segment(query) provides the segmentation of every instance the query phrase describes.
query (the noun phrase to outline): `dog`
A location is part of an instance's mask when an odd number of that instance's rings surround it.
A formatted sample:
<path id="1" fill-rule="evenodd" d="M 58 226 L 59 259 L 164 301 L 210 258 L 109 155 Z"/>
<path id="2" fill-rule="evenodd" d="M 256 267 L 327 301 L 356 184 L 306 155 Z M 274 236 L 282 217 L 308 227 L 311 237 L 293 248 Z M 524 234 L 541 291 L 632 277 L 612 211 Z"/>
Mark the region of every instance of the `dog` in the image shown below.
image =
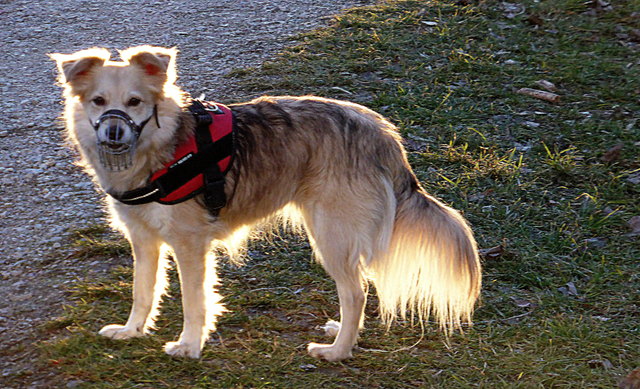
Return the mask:
<path id="1" fill-rule="evenodd" d="M 425 192 L 412 171 L 396 127 L 380 115 L 358 104 L 317 97 L 268 96 L 228 107 L 234 117 L 234 148 L 229 170 L 224 176 L 225 205 L 214 214 L 206 206 L 202 193 L 177 204 L 158 203 L 125 204 L 108 195 L 107 204 L 114 225 L 124 233 L 132 247 L 134 262 L 133 303 L 127 323 L 104 326 L 98 334 L 117 340 L 143 336 L 152 328 L 166 284 L 167 249 L 176 262 L 181 284 L 184 325 L 178 340 L 164 345 L 168 355 L 198 358 L 205 342 L 224 308 L 215 289 L 217 280 L 212 247 L 224 246 L 234 259 L 254 227 L 277 220 L 296 225 L 307 234 L 317 260 L 336 283 L 340 306 L 340 322 L 329 326 L 336 339 L 330 344 L 309 343 L 307 350 L 315 358 L 336 362 L 350 357 L 364 320 L 364 308 L 369 284 L 373 284 L 378 294 L 380 318 L 387 326 L 397 319 L 435 317 L 446 334 L 469 321 L 481 288 L 481 268 L 473 233 L 461 214 Z M 106 193 L 123 193 L 147 185 L 152 174 L 164 168 L 181 142 L 193 135 L 196 125 L 187 107 L 192 99 L 176 85 L 176 49 L 140 45 L 120 52 L 120 60 L 112 62 L 109 50 L 94 48 L 70 54 L 50 54 L 58 67 L 65 103 L 64 115 L 68 137 L 79 148 L 81 164 Z M 119 158 L 115 170 L 108 158 Z"/>

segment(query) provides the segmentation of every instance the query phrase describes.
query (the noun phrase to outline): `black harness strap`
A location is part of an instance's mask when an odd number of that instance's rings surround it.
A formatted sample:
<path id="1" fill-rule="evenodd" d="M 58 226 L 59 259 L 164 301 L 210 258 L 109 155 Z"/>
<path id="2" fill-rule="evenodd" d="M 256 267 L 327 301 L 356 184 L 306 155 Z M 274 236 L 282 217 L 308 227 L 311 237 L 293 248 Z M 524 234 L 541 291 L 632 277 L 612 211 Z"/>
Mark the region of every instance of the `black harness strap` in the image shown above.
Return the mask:
<path id="1" fill-rule="evenodd" d="M 226 195 L 224 191 L 225 178 L 223 174 L 220 170 L 217 162 L 220 158 L 205 165 L 202 170 L 204 183 L 204 201 L 205 205 L 212 216 L 218 216 L 219 212 L 226 204 Z M 217 144 L 232 141 L 226 150 L 233 148 L 232 139 L 232 133 L 216 142 L 213 141 L 209 127 L 212 122 L 212 118 L 209 112 L 200 101 L 195 100 L 189 109 L 197 119 L 196 138 L 199 155 L 200 154 L 210 155 L 211 151 L 205 151 L 211 148 L 216 148 Z"/>
<path id="2" fill-rule="evenodd" d="M 113 192 L 109 191 L 108 194 L 120 202 L 129 205 L 137 205 L 144 204 L 156 201 L 163 197 L 164 190 L 160 186 L 158 181 L 155 181 L 143 187 L 121 193 L 117 192 Z"/>

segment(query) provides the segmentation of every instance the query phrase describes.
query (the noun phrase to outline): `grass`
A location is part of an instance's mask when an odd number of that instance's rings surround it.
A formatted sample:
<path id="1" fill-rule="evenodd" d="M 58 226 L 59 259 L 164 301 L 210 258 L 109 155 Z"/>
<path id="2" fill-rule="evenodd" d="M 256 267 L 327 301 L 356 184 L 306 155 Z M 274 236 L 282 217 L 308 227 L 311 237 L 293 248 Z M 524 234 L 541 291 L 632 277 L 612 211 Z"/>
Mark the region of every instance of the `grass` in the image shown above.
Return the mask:
<path id="1" fill-rule="evenodd" d="M 375 6 L 354 9 L 335 18 L 331 26 L 297 37 L 298 43 L 259 68 L 235 70 L 231 75 L 244 86 L 238 95 L 281 94 L 313 94 L 356 101 L 384 114 L 397 124 L 406 141 L 410 160 L 425 188 L 466 214 L 482 248 L 502 247 L 484 259 L 484 290 L 473 328 L 447 339 L 428 322 L 422 340 L 420 326 L 395 325 L 387 334 L 376 319 L 375 296 L 367 306 L 368 321 L 352 360 L 333 364 L 306 357 L 305 344 L 324 338 L 314 327 L 339 314 L 334 286 L 312 260 L 307 242 L 289 235 L 271 242 L 257 241 L 250 249 L 251 262 L 241 268 L 221 263 L 221 291 L 229 308 L 198 361 L 172 359 L 161 352 L 162 344 L 178 336 L 181 316 L 175 277 L 154 337 L 120 342 L 99 338 L 95 333 L 102 325 L 125 320 L 130 306 L 131 269 L 120 266 L 105 280 L 86 280 L 73 289 L 73 302 L 62 317 L 43 328 L 55 338 L 41 345 L 43 368 L 56 369 L 67 378 L 87 387 L 429 387 L 446 388 L 612 387 L 631 370 L 640 367 L 640 315 L 639 236 L 631 234 L 626 222 L 640 213 L 640 187 L 633 179 L 640 169 L 638 124 L 640 81 L 636 29 L 640 28 L 640 3 L 630 0 L 615 2 L 611 11 L 594 8 L 586 0 L 522 1 L 520 11 L 509 15 L 501 1 L 391 1 Z M 102 241 L 102 231 L 84 231 L 79 255 L 94 257 L 123 254 L 123 242 Z M 518 88 L 533 87 L 542 78 L 557 84 L 562 102 L 553 104 L 514 93 Z M 623 147 L 613 158 L 606 153 L 617 144 Z"/>

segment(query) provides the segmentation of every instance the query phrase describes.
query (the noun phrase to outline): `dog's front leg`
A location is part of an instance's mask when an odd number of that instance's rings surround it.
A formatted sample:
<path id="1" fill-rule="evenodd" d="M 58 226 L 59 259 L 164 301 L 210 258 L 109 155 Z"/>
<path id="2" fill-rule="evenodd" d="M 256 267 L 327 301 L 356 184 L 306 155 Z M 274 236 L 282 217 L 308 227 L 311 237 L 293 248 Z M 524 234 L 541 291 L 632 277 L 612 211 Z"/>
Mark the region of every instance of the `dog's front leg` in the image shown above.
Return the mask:
<path id="1" fill-rule="evenodd" d="M 207 278 L 207 269 L 206 262 L 207 246 L 201 241 L 197 242 L 192 238 L 188 242 L 182 241 L 180 245 L 174 246 L 180 279 L 184 319 L 183 324 L 183 330 L 178 341 L 165 343 L 165 351 L 168 355 L 196 358 L 200 357 L 201 350 L 208 336 L 209 330 L 207 323 L 207 292 L 205 287 Z M 209 269 L 210 272 L 216 269 Z"/>
<path id="2" fill-rule="evenodd" d="M 159 259 L 161 242 L 158 238 L 147 233 L 142 235 L 140 231 L 130 231 L 131 244 L 133 249 L 134 261 L 133 304 L 129 317 L 125 325 L 110 324 L 104 327 L 99 331 L 100 335 L 115 339 L 124 339 L 143 336 L 149 327 L 153 325 L 154 316 L 160 301 L 161 296 L 164 292 L 165 276 L 165 266 L 159 266 Z"/>

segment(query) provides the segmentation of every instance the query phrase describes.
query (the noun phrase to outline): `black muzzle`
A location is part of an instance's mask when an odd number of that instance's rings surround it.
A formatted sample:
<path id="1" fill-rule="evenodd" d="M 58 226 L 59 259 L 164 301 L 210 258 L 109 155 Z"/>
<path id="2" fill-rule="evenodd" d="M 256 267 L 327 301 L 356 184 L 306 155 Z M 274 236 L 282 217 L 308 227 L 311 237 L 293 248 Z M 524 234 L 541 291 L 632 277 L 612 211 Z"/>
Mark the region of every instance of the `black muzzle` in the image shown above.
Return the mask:
<path id="1" fill-rule="evenodd" d="M 138 124 L 124 111 L 115 109 L 109 110 L 103 113 L 92 125 L 96 133 L 97 143 L 97 147 L 100 163 L 107 169 L 111 171 L 122 171 L 131 167 L 138 140 L 142 131 L 151 118 L 154 117 L 159 128 L 157 112 L 157 106 L 154 106 L 152 114 L 145 120 Z"/>

